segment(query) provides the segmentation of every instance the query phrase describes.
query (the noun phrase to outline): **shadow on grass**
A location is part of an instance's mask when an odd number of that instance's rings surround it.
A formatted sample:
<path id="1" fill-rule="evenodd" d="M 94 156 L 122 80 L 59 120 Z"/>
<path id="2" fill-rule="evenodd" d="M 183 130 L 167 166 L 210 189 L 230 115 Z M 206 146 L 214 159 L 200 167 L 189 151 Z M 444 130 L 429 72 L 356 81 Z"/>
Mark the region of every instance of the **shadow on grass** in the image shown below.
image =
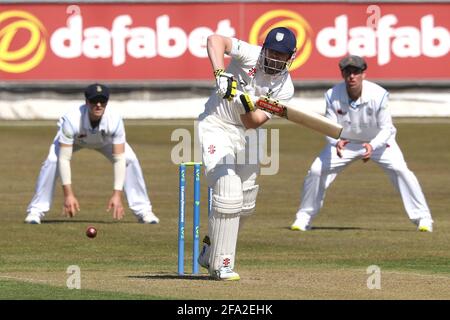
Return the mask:
<path id="1" fill-rule="evenodd" d="M 43 220 L 42 219 L 41 224 L 58 224 L 67 223 L 74 224 L 81 223 L 86 224 L 84 223 L 89 223 L 94 224 L 92 223 L 101 224 L 118 224 L 116 223 L 125 224 L 133 224 L 137 222 L 129 221 L 115 221 L 95 220 L 94 219 L 88 220 L 75 220 L 67 219 L 57 220 L 51 219 L 49 220 Z"/>
<path id="2" fill-rule="evenodd" d="M 399 229 L 379 228 L 372 228 L 352 227 L 329 227 L 326 226 L 322 227 L 312 227 L 312 230 L 334 230 L 338 231 L 359 230 L 366 231 L 385 232 L 417 232 L 414 228 L 412 229 Z"/>
<path id="3" fill-rule="evenodd" d="M 320 227 L 313 227 L 307 232 L 314 231 L 326 230 L 337 231 L 356 231 L 354 230 L 363 231 L 371 231 L 380 232 L 378 231 L 387 232 L 418 232 L 414 229 L 396 229 L 376 228 L 352 227 L 343 227 L 327 226 L 324 226 Z M 286 227 L 285 229 L 291 230 L 290 227 Z M 297 231 L 300 232 L 305 232 L 303 231 Z"/>
<path id="4" fill-rule="evenodd" d="M 352 230 L 368 230 L 373 231 L 377 229 L 362 228 L 360 227 L 339 227 L 329 226 L 325 226 L 323 227 L 312 227 L 308 232 L 316 230 L 316 231 L 325 230 L 345 231 Z M 288 227 L 283 228 L 285 229 L 292 230 L 290 229 L 292 228 Z M 301 232 L 300 230 L 299 232 Z"/>
<path id="5" fill-rule="evenodd" d="M 170 274 L 150 274 L 148 275 L 143 275 L 127 276 L 127 278 L 135 279 L 152 280 L 197 280 L 206 281 L 206 280 L 210 281 L 211 280 L 210 276 L 205 274 L 201 275 L 185 274 L 186 275 Z"/>
<path id="6" fill-rule="evenodd" d="M 321 227 L 312 227 L 312 230 L 332 230 L 339 231 L 358 230 L 363 230 L 370 231 L 374 231 L 377 229 L 370 228 L 352 227 L 342 227 L 328 226 L 325 226 Z"/>

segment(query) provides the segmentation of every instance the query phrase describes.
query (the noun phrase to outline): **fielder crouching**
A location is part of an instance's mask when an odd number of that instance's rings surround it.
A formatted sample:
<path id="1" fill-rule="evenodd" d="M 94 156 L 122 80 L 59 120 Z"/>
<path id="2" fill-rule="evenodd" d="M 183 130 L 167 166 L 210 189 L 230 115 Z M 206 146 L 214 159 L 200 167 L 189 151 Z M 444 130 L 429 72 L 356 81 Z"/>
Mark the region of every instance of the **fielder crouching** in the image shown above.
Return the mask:
<path id="1" fill-rule="evenodd" d="M 203 162 L 209 187 L 213 189 L 212 209 L 210 214 L 208 235 L 204 241 L 204 245 L 198 260 L 200 265 L 209 269 L 210 276 L 218 280 L 240 280 L 240 275 L 234 271 L 236 247 L 239 228 L 243 218 L 254 212 L 258 190 L 256 179 L 260 169 L 259 164 L 239 161 L 238 154 L 246 150 L 255 150 L 246 143 L 245 134 L 246 129 L 256 129 L 271 118 L 270 114 L 254 107 L 254 97 L 263 95 L 275 98 L 286 103 L 291 99 L 294 93 L 294 87 L 288 71 L 296 50 L 296 37 L 289 29 L 281 27 L 272 29 L 268 34 L 262 47 L 250 44 L 237 39 L 214 35 L 208 36 L 207 49 L 216 80 L 216 92 L 211 95 L 205 105 L 205 110 L 199 117 L 198 133 L 202 149 Z M 227 68 L 224 67 L 224 54 L 231 56 L 231 61 Z"/>
<path id="2" fill-rule="evenodd" d="M 327 91 L 325 95 L 326 105 L 326 117 L 333 121 L 342 125 L 343 129 L 340 139 L 327 138 L 327 143 L 321 153 L 314 161 L 304 180 L 301 203 L 294 222 L 290 228 L 295 231 L 306 231 L 312 229 L 312 221 L 318 214 L 324 203 L 326 191 L 338 175 L 349 165 L 360 158 L 365 162 L 372 160 L 386 172 L 395 188 L 400 194 L 405 209 L 410 221 L 414 223 L 419 231 L 428 232 L 433 232 L 433 220 L 424 195 L 418 180 L 415 175 L 408 167 L 401 150 L 396 141 L 396 129 L 393 124 L 388 103 L 388 91 L 376 84 L 365 79 L 366 75 L 367 63 L 362 57 L 351 55 L 341 59 L 339 63 L 339 69 L 344 80 Z"/>
<path id="3" fill-rule="evenodd" d="M 64 213 L 72 218 L 80 210 L 80 206 L 72 188 L 70 164 L 72 153 L 84 148 L 93 149 L 101 153 L 113 163 L 114 183 L 112 195 L 107 205 L 108 211 L 112 209 L 113 218 L 121 219 L 124 213 L 122 202 L 122 190 L 124 190 L 130 207 L 140 223 L 157 224 L 159 220 L 152 211 L 152 206 L 147 194 L 147 190 L 139 162 L 133 150 L 126 141 L 124 124 L 122 118 L 112 110 L 106 107 L 109 99 L 109 88 L 101 84 L 91 84 L 85 90 L 85 104 L 70 111 L 59 120 L 58 124 L 59 130 L 50 148 L 49 155 L 43 164 L 37 181 L 35 193 L 27 209 L 27 215 L 24 223 L 35 224 L 40 224 L 46 212 L 50 210 L 56 180 L 59 174 L 62 182 L 64 195 Z"/>

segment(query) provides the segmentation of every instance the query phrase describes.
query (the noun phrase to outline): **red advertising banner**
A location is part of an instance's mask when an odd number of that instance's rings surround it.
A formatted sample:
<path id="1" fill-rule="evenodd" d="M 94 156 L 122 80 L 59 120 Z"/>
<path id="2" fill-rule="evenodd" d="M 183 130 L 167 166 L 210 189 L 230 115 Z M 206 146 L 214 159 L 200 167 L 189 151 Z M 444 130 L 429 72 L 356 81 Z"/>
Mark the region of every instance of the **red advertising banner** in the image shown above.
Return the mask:
<path id="1" fill-rule="evenodd" d="M 340 58 L 350 53 L 367 57 L 371 79 L 412 81 L 416 80 L 448 81 L 450 77 L 450 5 L 442 3 L 386 3 L 377 5 L 328 3 L 168 3 L 162 4 L 85 4 L 81 5 L 55 4 L 0 5 L 0 81 L 73 81 L 82 80 L 137 81 L 153 82 L 162 81 L 195 81 L 211 79 L 211 68 L 205 47 L 207 35 L 215 33 L 237 38 L 260 45 L 268 31 L 273 27 L 284 26 L 291 28 L 297 35 L 297 55 L 291 69 L 294 80 L 333 80 L 339 78 L 337 64 Z"/>

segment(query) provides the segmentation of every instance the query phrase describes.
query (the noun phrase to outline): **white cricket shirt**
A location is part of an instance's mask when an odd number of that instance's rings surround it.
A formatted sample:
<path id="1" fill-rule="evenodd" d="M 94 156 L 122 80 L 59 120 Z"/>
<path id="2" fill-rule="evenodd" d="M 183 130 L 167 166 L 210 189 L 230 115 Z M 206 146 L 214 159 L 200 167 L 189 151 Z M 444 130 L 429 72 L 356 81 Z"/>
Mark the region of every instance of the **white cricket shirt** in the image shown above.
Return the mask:
<path id="1" fill-rule="evenodd" d="M 108 145 L 125 143 L 125 132 L 123 120 L 119 115 L 113 112 L 110 108 L 106 107 L 105 111 L 97 128 L 92 128 L 89 118 L 89 113 L 88 106 L 83 105 L 70 111 L 59 120 L 58 125 L 60 128 L 59 142 L 65 144 L 71 145 L 72 144 L 84 148 L 98 149 Z"/>
<path id="2" fill-rule="evenodd" d="M 346 139 L 352 142 L 369 142 L 375 150 L 376 149 L 387 144 L 388 140 L 395 137 L 396 130 L 392 123 L 392 119 L 388 107 L 388 97 L 389 93 L 382 87 L 370 81 L 363 80 L 361 97 L 356 101 L 351 101 L 347 92 L 345 82 L 341 82 L 330 89 L 325 93 L 326 107 L 326 117 L 342 125 L 343 129 L 340 139 Z M 331 144 L 335 145 L 338 140 L 328 137 L 326 138 Z"/>
<path id="3" fill-rule="evenodd" d="M 294 93 L 294 87 L 290 76 L 288 72 L 283 75 L 268 75 L 255 67 L 261 50 L 261 46 L 252 45 L 232 37 L 232 48 L 230 53 L 231 61 L 226 70 L 227 73 L 233 74 L 238 83 L 238 90 L 243 92 L 245 86 L 247 92 L 258 97 L 262 95 L 270 95 L 286 104 L 292 97 Z M 243 113 L 242 105 L 237 95 L 233 101 L 219 98 L 214 92 L 209 98 L 206 103 L 203 115 L 213 115 L 228 123 L 243 126 L 239 115 Z M 272 114 L 266 113 L 270 119 Z"/>

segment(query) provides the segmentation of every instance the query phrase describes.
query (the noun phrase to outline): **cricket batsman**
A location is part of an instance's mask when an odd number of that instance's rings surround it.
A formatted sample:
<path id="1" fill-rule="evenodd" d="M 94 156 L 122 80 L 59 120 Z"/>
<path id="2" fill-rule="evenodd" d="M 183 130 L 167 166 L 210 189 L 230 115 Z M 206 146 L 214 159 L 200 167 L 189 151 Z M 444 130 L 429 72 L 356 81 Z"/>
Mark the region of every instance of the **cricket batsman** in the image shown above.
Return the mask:
<path id="1" fill-rule="evenodd" d="M 207 51 L 216 81 L 216 89 L 206 102 L 204 111 L 199 117 L 198 129 L 207 181 L 209 186 L 213 189 L 212 208 L 209 220 L 208 236 L 204 239 L 204 245 L 198 260 L 200 265 L 208 269 L 211 277 L 218 280 L 239 280 L 241 276 L 234 270 L 236 249 L 239 228 L 242 219 L 252 214 L 255 209 L 258 190 L 256 180 L 260 168 L 258 163 L 239 163 L 237 155 L 241 152 L 251 150 L 245 139 L 245 129 L 254 129 L 259 127 L 272 117 L 269 113 L 255 108 L 255 96 L 269 96 L 287 104 L 294 94 L 294 87 L 288 69 L 294 58 L 296 47 L 296 38 L 292 31 L 283 27 L 276 27 L 268 33 L 262 47 L 250 44 L 238 39 L 226 37 L 215 34 L 207 38 Z M 224 56 L 229 55 L 232 59 L 225 69 Z"/>

